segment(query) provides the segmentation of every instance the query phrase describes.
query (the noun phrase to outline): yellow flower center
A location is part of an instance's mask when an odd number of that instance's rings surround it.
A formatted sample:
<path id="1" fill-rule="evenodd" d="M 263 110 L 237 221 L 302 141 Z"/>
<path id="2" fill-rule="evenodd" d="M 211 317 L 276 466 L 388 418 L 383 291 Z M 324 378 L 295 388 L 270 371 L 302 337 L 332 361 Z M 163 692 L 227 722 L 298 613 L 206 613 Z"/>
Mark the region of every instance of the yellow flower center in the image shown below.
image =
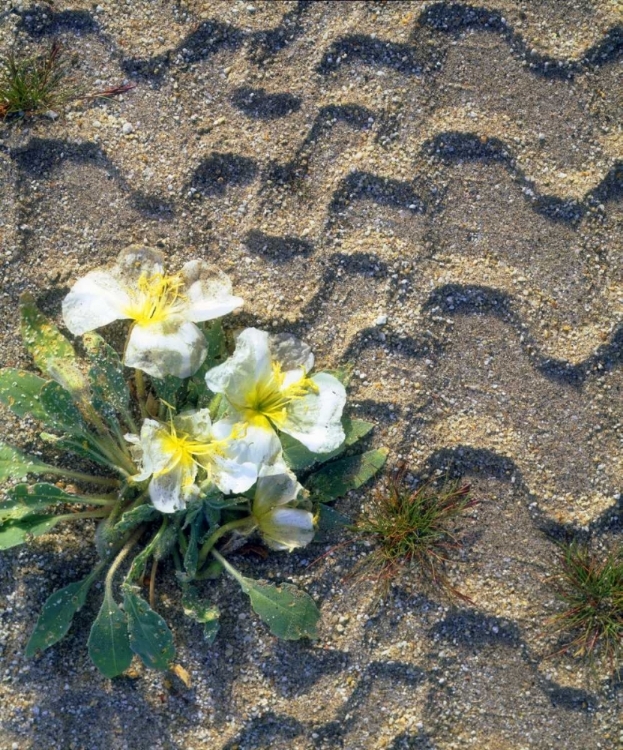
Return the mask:
<path id="1" fill-rule="evenodd" d="M 157 274 L 150 276 L 143 274 L 138 281 L 138 291 L 131 304 L 125 312 L 127 316 L 138 324 L 143 326 L 162 322 L 179 312 L 182 308 L 185 297 L 182 293 L 184 282 L 180 275 L 167 276 L 162 274 Z"/>
<path id="2" fill-rule="evenodd" d="M 153 476 L 164 474 L 179 466 L 186 472 L 185 484 L 193 484 L 192 470 L 194 465 L 201 467 L 206 471 L 209 479 L 211 475 L 211 465 L 213 457 L 224 454 L 224 448 L 229 440 L 223 439 L 217 439 L 207 442 L 198 440 L 187 434 L 178 434 L 172 421 L 169 426 L 169 431 L 164 431 L 160 438 L 162 451 L 172 457 L 167 466 Z M 236 437 L 232 431 L 232 438 Z"/>
<path id="3" fill-rule="evenodd" d="M 284 387 L 285 375 L 279 363 L 273 363 L 271 375 L 266 379 L 255 384 L 253 388 L 246 394 L 244 407 L 238 410 L 243 412 L 248 422 L 261 422 L 268 420 L 280 429 L 287 417 L 287 411 L 291 402 L 312 393 L 318 393 L 318 388 L 312 380 L 306 377 L 303 367 L 301 379 Z"/>

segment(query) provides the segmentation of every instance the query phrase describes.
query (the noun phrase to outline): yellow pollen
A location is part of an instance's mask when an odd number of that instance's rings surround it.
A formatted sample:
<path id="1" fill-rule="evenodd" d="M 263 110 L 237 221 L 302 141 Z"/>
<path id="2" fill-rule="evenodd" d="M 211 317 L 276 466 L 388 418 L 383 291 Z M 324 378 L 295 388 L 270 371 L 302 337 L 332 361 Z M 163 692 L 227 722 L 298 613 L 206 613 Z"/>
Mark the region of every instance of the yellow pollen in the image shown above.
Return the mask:
<path id="1" fill-rule="evenodd" d="M 302 378 L 296 382 L 284 387 L 285 374 L 279 363 L 273 363 L 270 377 L 262 382 L 256 383 L 251 391 L 246 394 L 245 405 L 241 410 L 249 422 L 260 422 L 266 419 L 273 423 L 278 428 L 285 422 L 287 415 L 287 410 L 290 403 L 311 393 L 318 393 L 318 388 L 313 381 L 305 376 L 305 372 L 302 367 Z"/>
<path id="2" fill-rule="evenodd" d="M 134 296 L 132 303 L 126 311 L 127 316 L 141 325 L 146 325 L 163 322 L 179 311 L 185 299 L 182 290 L 184 282 L 180 275 L 167 276 L 162 274 L 156 274 L 150 277 L 144 274 L 138 279 L 138 291 Z"/>
<path id="3" fill-rule="evenodd" d="M 163 452 L 171 455 L 171 462 L 157 474 L 163 474 L 175 467 L 180 465 L 185 469 L 190 470 L 194 464 L 204 468 L 210 475 L 209 465 L 214 457 L 224 453 L 223 449 L 227 440 L 213 440 L 209 442 L 203 442 L 193 439 L 191 436 L 177 433 L 172 422 L 169 427 L 170 431 L 161 437 L 161 448 Z"/>

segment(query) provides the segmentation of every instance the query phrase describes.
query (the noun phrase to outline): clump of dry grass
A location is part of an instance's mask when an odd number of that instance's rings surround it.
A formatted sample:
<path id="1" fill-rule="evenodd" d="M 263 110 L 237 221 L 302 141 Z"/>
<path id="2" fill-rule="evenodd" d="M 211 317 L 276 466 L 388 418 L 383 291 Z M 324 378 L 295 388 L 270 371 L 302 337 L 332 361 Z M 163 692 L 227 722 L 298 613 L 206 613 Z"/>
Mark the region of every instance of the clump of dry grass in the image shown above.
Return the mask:
<path id="1" fill-rule="evenodd" d="M 575 656 L 592 658 L 597 652 L 601 652 L 605 658 L 613 664 L 619 659 L 623 650 L 623 547 L 619 546 L 604 557 L 600 557 L 585 544 L 571 542 L 561 545 L 559 556 L 559 570 L 552 579 L 557 597 L 564 605 L 566 609 L 548 621 L 554 630 L 569 639 L 560 652 L 572 651 Z"/>
<path id="2" fill-rule="evenodd" d="M 432 481 L 413 489 L 406 480 L 406 467 L 375 491 L 370 506 L 352 529 L 356 534 L 372 542 L 374 548 L 355 570 L 356 577 L 369 576 L 375 579 L 382 595 L 386 594 L 392 582 L 407 570 L 413 570 L 427 583 L 454 597 L 468 599 L 450 584 L 446 571 L 446 566 L 452 554 L 462 547 L 461 533 L 458 529 L 459 522 L 465 511 L 475 506 L 478 501 L 472 496 L 470 484 L 444 481 L 441 487 Z"/>

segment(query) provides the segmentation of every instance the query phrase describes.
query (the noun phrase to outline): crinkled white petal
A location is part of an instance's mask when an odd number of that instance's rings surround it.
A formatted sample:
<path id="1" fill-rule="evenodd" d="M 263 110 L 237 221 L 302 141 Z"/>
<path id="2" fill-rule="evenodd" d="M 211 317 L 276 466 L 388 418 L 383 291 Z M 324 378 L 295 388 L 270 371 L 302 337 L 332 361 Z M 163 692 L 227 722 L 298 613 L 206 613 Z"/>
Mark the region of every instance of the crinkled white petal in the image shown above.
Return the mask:
<path id="1" fill-rule="evenodd" d="M 270 348 L 272 358 L 281 365 L 282 370 L 286 371 L 303 367 L 306 374 L 313 368 L 314 360 L 314 356 L 309 345 L 299 339 L 293 335 L 288 333 L 282 333 L 270 336 Z"/>
<path id="2" fill-rule="evenodd" d="M 288 404 L 286 418 L 280 426 L 281 430 L 295 438 L 314 453 L 325 453 L 337 449 L 344 441 L 345 437 L 341 422 L 342 414 L 346 399 L 346 390 L 337 378 L 327 373 L 319 373 L 310 378 L 319 391 L 293 400 Z"/>
<path id="3" fill-rule="evenodd" d="M 63 319 L 68 329 L 75 335 L 80 335 L 106 325 L 116 320 L 127 318 L 126 311 L 132 299 L 125 285 L 110 272 L 101 270 L 93 270 L 77 281 L 63 301 L 62 306 Z"/>
<path id="4" fill-rule="evenodd" d="M 199 260 L 195 260 L 185 264 L 182 269 L 182 275 L 185 280 L 187 288 L 185 294 L 187 301 L 187 314 L 189 321 L 200 322 L 210 320 L 224 316 L 243 304 L 243 299 L 232 295 L 232 285 L 227 275 Z"/>
<path id="5" fill-rule="evenodd" d="M 173 422 L 176 431 L 187 434 L 197 441 L 202 442 L 208 442 L 213 439 L 212 434 L 212 423 L 210 415 L 210 410 L 206 408 L 198 410 L 190 410 L 181 413 L 174 417 Z"/>
<path id="6" fill-rule="evenodd" d="M 224 456 L 214 455 L 211 461 L 211 479 L 221 492 L 226 494 L 231 493 L 235 494 L 244 492 L 250 488 L 255 482 L 257 478 L 257 466 L 249 462 L 240 463 Z"/>
<path id="7" fill-rule="evenodd" d="M 140 436 L 126 435 L 125 439 L 134 444 L 132 449 L 135 455 L 141 459 L 142 470 L 132 477 L 133 481 L 138 482 L 146 480 L 154 473 L 165 469 L 172 461 L 171 454 L 162 450 L 162 439 L 166 433 L 162 424 L 152 419 L 145 419 L 142 425 Z"/>
<path id="8" fill-rule="evenodd" d="M 283 506 L 295 500 L 301 487 L 293 473 L 282 462 L 271 465 L 263 465 L 259 472 L 253 505 L 253 513 L 258 519 L 278 506 Z"/>
<path id="9" fill-rule="evenodd" d="M 192 487 L 194 477 L 187 469 L 178 464 L 169 471 L 153 476 L 149 485 L 149 495 L 152 503 L 157 510 L 164 513 L 172 513 L 185 507 L 185 499 Z"/>
<path id="10" fill-rule="evenodd" d="M 190 376 L 202 365 L 207 353 L 204 336 L 194 323 L 179 320 L 147 325 L 133 325 L 124 355 L 124 364 L 139 369 L 156 378 L 162 378 L 168 375 L 172 375 L 182 379 Z"/>
<path id="11" fill-rule="evenodd" d="M 256 466 L 256 471 L 264 464 L 272 463 L 281 457 L 281 443 L 267 419 L 262 421 L 262 425 L 241 423 L 234 417 L 226 417 L 213 425 L 213 435 L 215 439 L 223 439 L 232 438 L 226 449 L 226 455 L 240 462 L 250 462 Z"/>
<path id="12" fill-rule="evenodd" d="M 157 250 L 137 244 L 126 247 L 119 255 L 112 273 L 127 285 L 134 287 L 142 276 L 149 278 L 164 272 L 163 253 Z"/>
<path id="13" fill-rule="evenodd" d="M 256 384 L 270 378 L 272 374 L 272 368 L 268 333 L 253 328 L 249 328 L 242 331 L 236 341 L 236 347 L 232 356 L 223 364 L 209 370 L 206 376 L 206 382 L 209 389 L 216 393 L 224 393 L 234 408 L 244 408 L 248 394 L 252 392 Z"/>
<path id="14" fill-rule="evenodd" d="M 257 519 L 260 532 L 268 546 L 276 550 L 291 550 L 297 547 L 304 547 L 312 541 L 315 533 L 312 513 L 301 509 L 279 507 Z"/>

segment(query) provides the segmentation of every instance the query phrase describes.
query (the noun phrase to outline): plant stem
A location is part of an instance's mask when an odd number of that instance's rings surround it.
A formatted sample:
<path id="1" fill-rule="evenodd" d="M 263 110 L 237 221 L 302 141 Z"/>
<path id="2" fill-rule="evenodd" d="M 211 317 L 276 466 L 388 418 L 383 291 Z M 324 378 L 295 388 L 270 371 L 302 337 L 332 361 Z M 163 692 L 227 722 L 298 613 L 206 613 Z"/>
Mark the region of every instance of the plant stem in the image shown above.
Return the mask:
<path id="1" fill-rule="evenodd" d="M 236 580 L 242 585 L 244 590 L 244 581 L 243 577 L 223 556 L 219 554 L 216 550 L 212 549 L 211 553 L 231 576 Z"/>
<path id="2" fill-rule="evenodd" d="M 113 562 L 106 576 L 105 583 L 105 592 L 107 597 L 112 597 L 112 582 L 115 574 L 123 561 L 138 541 L 143 532 L 145 527 L 139 527 L 122 548 Z"/>
<path id="3" fill-rule="evenodd" d="M 201 548 L 198 558 L 199 564 L 203 563 L 211 551 L 218 540 L 227 533 L 237 528 L 242 528 L 240 527 L 255 525 L 252 517 L 248 516 L 241 519 L 236 519 L 225 524 L 216 530 L 206 541 Z"/>
<path id="4" fill-rule="evenodd" d="M 143 372 L 137 368 L 135 371 L 135 386 L 141 414 L 142 418 L 144 418 L 148 416 L 146 405 L 146 387 Z"/>
<path id="5" fill-rule="evenodd" d="M 120 483 L 117 479 L 106 477 L 99 477 L 80 472 L 73 471 L 59 467 L 48 467 L 45 473 L 55 475 L 88 483 L 107 487 L 118 488 Z"/>
<path id="6" fill-rule="evenodd" d="M 152 561 L 152 565 L 149 586 L 149 603 L 151 608 L 155 610 L 155 582 L 158 565 L 158 560 L 155 556 Z"/>
<path id="7" fill-rule="evenodd" d="M 99 510 L 87 511 L 83 511 L 75 513 L 69 513 L 59 516 L 59 519 L 64 520 L 79 520 L 87 518 L 102 518 L 108 516 L 110 513 L 103 509 L 97 509 Z"/>

